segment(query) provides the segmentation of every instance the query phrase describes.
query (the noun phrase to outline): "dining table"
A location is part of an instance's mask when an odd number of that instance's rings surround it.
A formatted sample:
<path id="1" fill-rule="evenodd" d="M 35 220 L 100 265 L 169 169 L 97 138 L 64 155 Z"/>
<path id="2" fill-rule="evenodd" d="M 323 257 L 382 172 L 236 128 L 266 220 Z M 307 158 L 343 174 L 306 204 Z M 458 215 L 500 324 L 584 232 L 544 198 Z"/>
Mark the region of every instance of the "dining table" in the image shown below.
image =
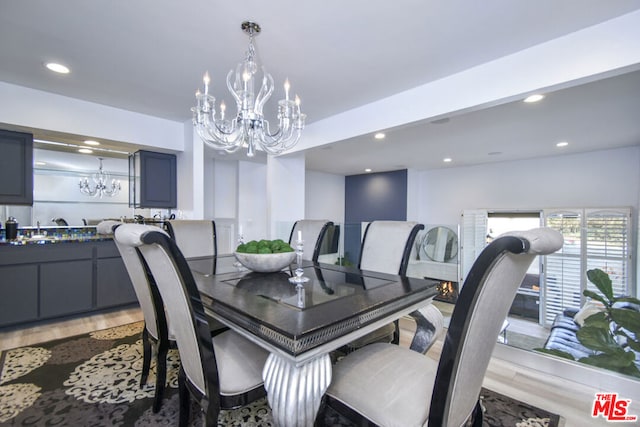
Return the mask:
<path id="1" fill-rule="evenodd" d="M 324 394 L 331 381 L 332 373 L 331 353 L 358 338 L 431 303 L 436 294 L 439 281 L 381 273 L 337 265 L 304 261 L 300 266 L 307 281 L 303 283 L 291 283 L 295 265 L 273 273 L 255 273 L 239 266 L 233 271 L 221 274 L 212 274 L 210 258 L 203 257 L 195 259 L 187 259 L 197 285 L 206 314 L 270 352 L 263 371 L 264 384 L 275 426 L 313 426 Z"/>

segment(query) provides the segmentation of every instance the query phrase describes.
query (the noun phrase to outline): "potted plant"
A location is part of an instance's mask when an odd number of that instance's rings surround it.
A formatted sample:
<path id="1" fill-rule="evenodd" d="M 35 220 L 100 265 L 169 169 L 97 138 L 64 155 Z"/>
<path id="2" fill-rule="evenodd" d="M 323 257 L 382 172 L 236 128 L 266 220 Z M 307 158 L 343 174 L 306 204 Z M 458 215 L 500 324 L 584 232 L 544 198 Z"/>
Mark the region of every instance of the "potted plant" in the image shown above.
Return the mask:
<path id="1" fill-rule="evenodd" d="M 577 338 L 583 346 L 596 352 L 595 354 L 577 359 L 579 362 L 633 376 L 640 377 L 640 371 L 635 363 L 637 355 L 640 351 L 640 311 L 623 305 L 627 303 L 640 305 L 640 300 L 632 297 L 614 297 L 612 283 L 608 274 L 599 269 L 587 270 L 587 279 L 595 285 L 599 293 L 588 290 L 582 291 L 585 296 L 602 303 L 603 310 L 589 316 L 584 320 L 584 324 L 576 333 Z M 539 349 L 544 352 L 570 359 L 575 360 L 572 355 L 561 350 Z"/>

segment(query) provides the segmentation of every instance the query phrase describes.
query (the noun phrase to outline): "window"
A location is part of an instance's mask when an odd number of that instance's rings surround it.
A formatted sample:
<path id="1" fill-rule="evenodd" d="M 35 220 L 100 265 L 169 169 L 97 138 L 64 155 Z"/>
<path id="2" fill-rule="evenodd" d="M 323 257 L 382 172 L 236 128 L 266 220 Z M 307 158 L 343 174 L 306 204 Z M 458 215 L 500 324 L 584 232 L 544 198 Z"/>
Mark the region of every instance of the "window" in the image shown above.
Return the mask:
<path id="1" fill-rule="evenodd" d="M 584 289 L 596 290 L 586 277 L 586 271 L 597 267 L 608 273 L 612 280 L 615 295 L 631 295 L 630 272 L 630 223 L 631 213 L 629 208 L 618 209 L 574 209 L 558 211 L 544 211 L 545 225 L 561 232 L 564 238 L 564 244 L 559 252 L 546 256 L 545 293 L 543 301 L 544 323 L 548 325 L 552 323 L 556 315 L 567 307 L 581 307 L 585 298 L 582 293 Z"/>
<path id="2" fill-rule="evenodd" d="M 559 230 L 564 238 L 564 245 L 560 250 L 542 258 L 542 287 L 540 291 L 540 323 L 547 326 L 552 324 L 557 314 L 569 307 L 581 307 L 585 301 L 583 289 L 597 290 L 586 278 L 586 270 L 598 268 L 608 273 L 613 283 L 613 287 L 615 295 L 632 295 L 631 262 L 631 208 L 592 209 L 576 208 L 577 209 L 543 210 L 543 225 Z M 521 221 L 526 218 L 516 217 L 530 214 L 504 213 L 496 215 L 485 210 L 469 210 L 464 212 L 462 220 L 462 281 L 466 277 L 475 259 L 486 245 L 489 238 L 494 237 L 506 230 L 491 230 L 494 219 L 504 221 L 505 215 L 509 221 Z M 531 223 L 531 228 L 536 227 Z"/>

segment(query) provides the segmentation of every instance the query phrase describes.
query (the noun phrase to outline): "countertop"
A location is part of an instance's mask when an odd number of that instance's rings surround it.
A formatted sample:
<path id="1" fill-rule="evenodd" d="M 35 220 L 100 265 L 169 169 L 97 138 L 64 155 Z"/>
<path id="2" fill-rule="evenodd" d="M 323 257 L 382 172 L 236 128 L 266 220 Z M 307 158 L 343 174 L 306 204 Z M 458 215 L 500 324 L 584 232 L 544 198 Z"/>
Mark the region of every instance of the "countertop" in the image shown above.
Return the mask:
<path id="1" fill-rule="evenodd" d="M 96 227 L 88 226 L 83 226 L 79 227 L 26 227 L 18 229 L 18 237 L 14 240 L 7 240 L 4 229 L 0 230 L 0 246 L 6 246 L 41 245 L 103 241 L 113 240 L 111 236 L 101 235 L 97 234 Z"/>

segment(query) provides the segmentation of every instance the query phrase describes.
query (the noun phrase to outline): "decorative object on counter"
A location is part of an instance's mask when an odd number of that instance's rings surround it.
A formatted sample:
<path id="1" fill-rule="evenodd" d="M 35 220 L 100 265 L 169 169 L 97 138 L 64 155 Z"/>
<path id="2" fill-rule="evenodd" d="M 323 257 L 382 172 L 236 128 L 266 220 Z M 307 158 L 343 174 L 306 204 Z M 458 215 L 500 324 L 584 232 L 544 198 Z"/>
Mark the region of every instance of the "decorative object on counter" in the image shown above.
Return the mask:
<path id="1" fill-rule="evenodd" d="M 57 225 L 60 226 L 67 226 L 69 225 L 67 221 L 63 218 L 53 218 L 52 221 L 53 222 Z"/>
<path id="2" fill-rule="evenodd" d="M 5 224 L 5 232 L 6 240 L 14 240 L 17 238 L 18 224 L 15 218 L 11 216 L 7 220 Z"/>
<path id="3" fill-rule="evenodd" d="M 302 239 L 302 235 L 299 229 L 296 244 L 296 251 L 297 267 L 294 272 L 295 276 L 290 278 L 289 281 L 296 284 L 296 288 L 302 288 L 302 284 L 309 281 L 309 277 L 303 277 L 304 271 L 302 268 L 302 257 L 304 253 L 304 242 Z M 304 301 L 300 301 L 300 298 L 305 295 L 298 289 L 299 301 L 299 306 L 300 304 L 304 305 Z"/>
<path id="4" fill-rule="evenodd" d="M 245 244 L 240 244 L 234 253 L 237 260 L 245 267 L 254 272 L 269 273 L 279 271 L 292 263 L 296 255 L 292 248 L 287 243 L 280 239 L 270 240 L 251 241 Z"/>
<path id="5" fill-rule="evenodd" d="M 105 195 L 109 197 L 113 197 L 119 193 L 121 189 L 121 184 L 119 180 L 111 179 L 110 175 L 103 170 L 103 158 L 98 158 L 99 162 L 99 169 L 97 173 L 93 174 L 94 187 L 92 188 L 89 183 L 88 178 L 81 178 L 79 182 L 80 193 L 93 197 L 97 197 L 101 198 Z"/>
<path id="6" fill-rule="evenodd" d="M 95 241 L 111 240 L 111 237 L 96 235 L 96 227 L 91 226 L 81 227 L 70 226 L 66 227 L 60 226 L 46 226 L 41 228 L 33 227 L 18 227 L 16 232 L 17 236 L 15 239 L 6 238 L 0 245 L 6 245 L 17 246 L 39 244 L 66 243 L 71 243 Z"/>
<path id="7" fill-rule="evenodd" d="M 256 149 L 272 154 L 279 154 L 292 147 L 297 143 L 305 124 L 306 115 L 300 112 L 300 99 L 296 94 L 295 101 L 290 99 L 289 94 L 290 85 L 287 79 L 284 84 L 285 98 L 278 102 L 278 112 L 279 128 L 272 132 L 268 121 L 264 119 L 263 110 L 264 105 L 270 97 L 274 89 L 273 77 L 256 62 L 256 51 L 253 38 L 260 33 L 261 28 L 256 22 L 244 21 L 240 27 L 250 38 L 245 60 L 237 66 L 236 70 L 230 70 L 227 76 L 227 87 L 236 101 L 237 109 L 237 116 L 230 119 L 225 118 L 226 107 L 223 100 L 219 106 L 220 116 L 216 118 L 215 98 L 209 94 L 210 78 L 208 72 L 204 75 L 204 93 L 196 92 L 197 106 L 192 108 L 194 125 L 197 132 L 204 142 L 217 150 L 233 153 L 243 147 L 247 147 L 247 156 L 254 157 Z M 263 69 L 260 90 L 256 91 L 254 87 L 259 68 Z"/>

